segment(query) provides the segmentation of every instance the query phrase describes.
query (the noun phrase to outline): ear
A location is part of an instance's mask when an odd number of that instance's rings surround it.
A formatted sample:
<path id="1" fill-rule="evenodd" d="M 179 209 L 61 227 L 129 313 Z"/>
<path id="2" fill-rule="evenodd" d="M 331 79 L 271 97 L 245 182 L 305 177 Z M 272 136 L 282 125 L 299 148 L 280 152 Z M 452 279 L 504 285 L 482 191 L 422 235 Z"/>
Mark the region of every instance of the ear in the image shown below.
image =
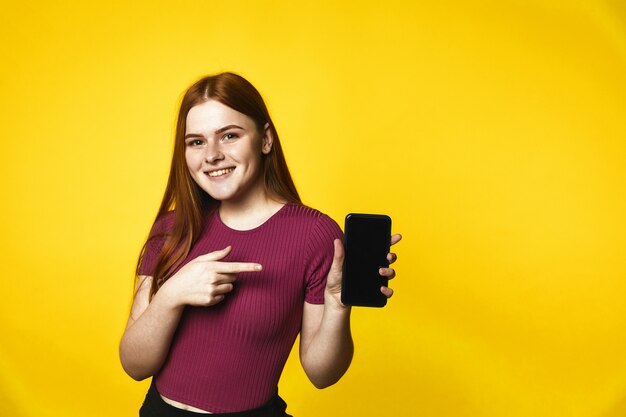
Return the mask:
<path id="1" fill-rule="evenodd" d="M 269 154 L 271 151 L 273 145 L 274 137 L 271 129 L 270 128 L 269 123 L 264 124 L 264 135 L 262 139 L 262 153 L 265 154 Z"/>

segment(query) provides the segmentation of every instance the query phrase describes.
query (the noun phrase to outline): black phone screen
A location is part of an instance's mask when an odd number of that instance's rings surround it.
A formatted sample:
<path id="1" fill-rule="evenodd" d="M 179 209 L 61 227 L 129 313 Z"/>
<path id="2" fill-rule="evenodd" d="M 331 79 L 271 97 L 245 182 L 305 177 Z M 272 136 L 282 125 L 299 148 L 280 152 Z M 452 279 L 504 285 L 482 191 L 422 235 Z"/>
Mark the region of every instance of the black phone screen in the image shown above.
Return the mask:
<path id="1" fill-rule="evenodd" d="M 345 257 L 343 271 L 341 300 L 345 305 L 380 307 L 386 305 L 387 297 L 379 291 L 381 286 L 387 286 L 389 280 L 379 274 L 379 268 L 390 266 L 387 258 L 390 248 L 391 218 L 385 215 L 351 213 L 346 216 L 344 234 Z"/>

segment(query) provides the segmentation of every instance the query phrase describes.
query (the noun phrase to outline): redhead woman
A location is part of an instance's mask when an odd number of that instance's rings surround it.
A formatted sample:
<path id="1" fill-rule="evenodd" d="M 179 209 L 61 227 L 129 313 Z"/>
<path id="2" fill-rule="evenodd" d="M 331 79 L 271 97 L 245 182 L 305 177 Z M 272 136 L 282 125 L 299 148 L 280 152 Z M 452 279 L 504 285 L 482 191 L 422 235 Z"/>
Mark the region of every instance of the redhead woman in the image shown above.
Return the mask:
<path id="1" fill-rule="evenodd" d="M 137 264 L 135 294 L 127 325 L 120 344 L 120 358 L 125 372 L 138 381 L 152 376 L 152 383 L 140 411 L 140 416 L 194 416 L 206 414 L 236 416 L 287 416 L 285 402 L 278 396 L 277 383 L 296 337 L 300 333 L 300 361 L 309 379 L 318 389 L 330 386 L 339 380 L 349 367 L 354 352 L 350 329 L 350 308 L 340 302 L 343 250 L 341 229 L 329 216 L 302 204 L 288 170 L 276 129 L 258 91 L 244 78 L 232 73 L 222 73 L 201 79 L 189 88 L 183 98 L 178 116 L 173 156 L 168 182 L 161 205 Z M 381 268 L 380 274 L 392 279 L 395 274 L 393 268 Z M 389 298 L 393 293 L 390 288 L 382 287 L 381 291 Z M 400 234 L 391 237 L 392 245 L 400 240 Z M 395 254 L 388 254 L 389 262 L 395 261 Z"/>

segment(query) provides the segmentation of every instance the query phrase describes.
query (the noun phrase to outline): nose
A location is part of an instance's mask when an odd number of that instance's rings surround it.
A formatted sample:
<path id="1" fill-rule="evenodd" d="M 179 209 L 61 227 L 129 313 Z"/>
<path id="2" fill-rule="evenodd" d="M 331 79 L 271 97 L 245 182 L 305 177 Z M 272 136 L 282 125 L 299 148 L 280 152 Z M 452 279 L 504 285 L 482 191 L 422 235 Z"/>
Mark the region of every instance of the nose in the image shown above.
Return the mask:
<path id="1" fill-rule="evenodd" d="M 208 163 L 214 163 L 223 159 L 224 157 L 219 142 L 208 141 L 205 151 L 205 161 Z"/>

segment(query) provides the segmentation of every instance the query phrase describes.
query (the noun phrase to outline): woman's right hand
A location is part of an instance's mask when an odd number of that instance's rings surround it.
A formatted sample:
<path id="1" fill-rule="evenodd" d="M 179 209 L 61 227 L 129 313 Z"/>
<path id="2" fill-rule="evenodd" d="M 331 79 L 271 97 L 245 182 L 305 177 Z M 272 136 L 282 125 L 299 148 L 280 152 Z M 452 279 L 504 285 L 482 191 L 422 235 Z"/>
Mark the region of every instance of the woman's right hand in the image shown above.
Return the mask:
<path id="1" fill-rule="evenodd" d="M 231 245 L 226 248 L 199 256 L 185 265 L 173 276 L 167 280 L 159 290 L 159 292 L 167 293 L 167 298 L 177 306 L 191 305 L 196 306 L 210 306 L 221 302 L 233 288 L 238 272 L 254 272 L 262 270 L 262 266 L 258 263 L 236 262 L 221 262 L 231 251 Z"/>

